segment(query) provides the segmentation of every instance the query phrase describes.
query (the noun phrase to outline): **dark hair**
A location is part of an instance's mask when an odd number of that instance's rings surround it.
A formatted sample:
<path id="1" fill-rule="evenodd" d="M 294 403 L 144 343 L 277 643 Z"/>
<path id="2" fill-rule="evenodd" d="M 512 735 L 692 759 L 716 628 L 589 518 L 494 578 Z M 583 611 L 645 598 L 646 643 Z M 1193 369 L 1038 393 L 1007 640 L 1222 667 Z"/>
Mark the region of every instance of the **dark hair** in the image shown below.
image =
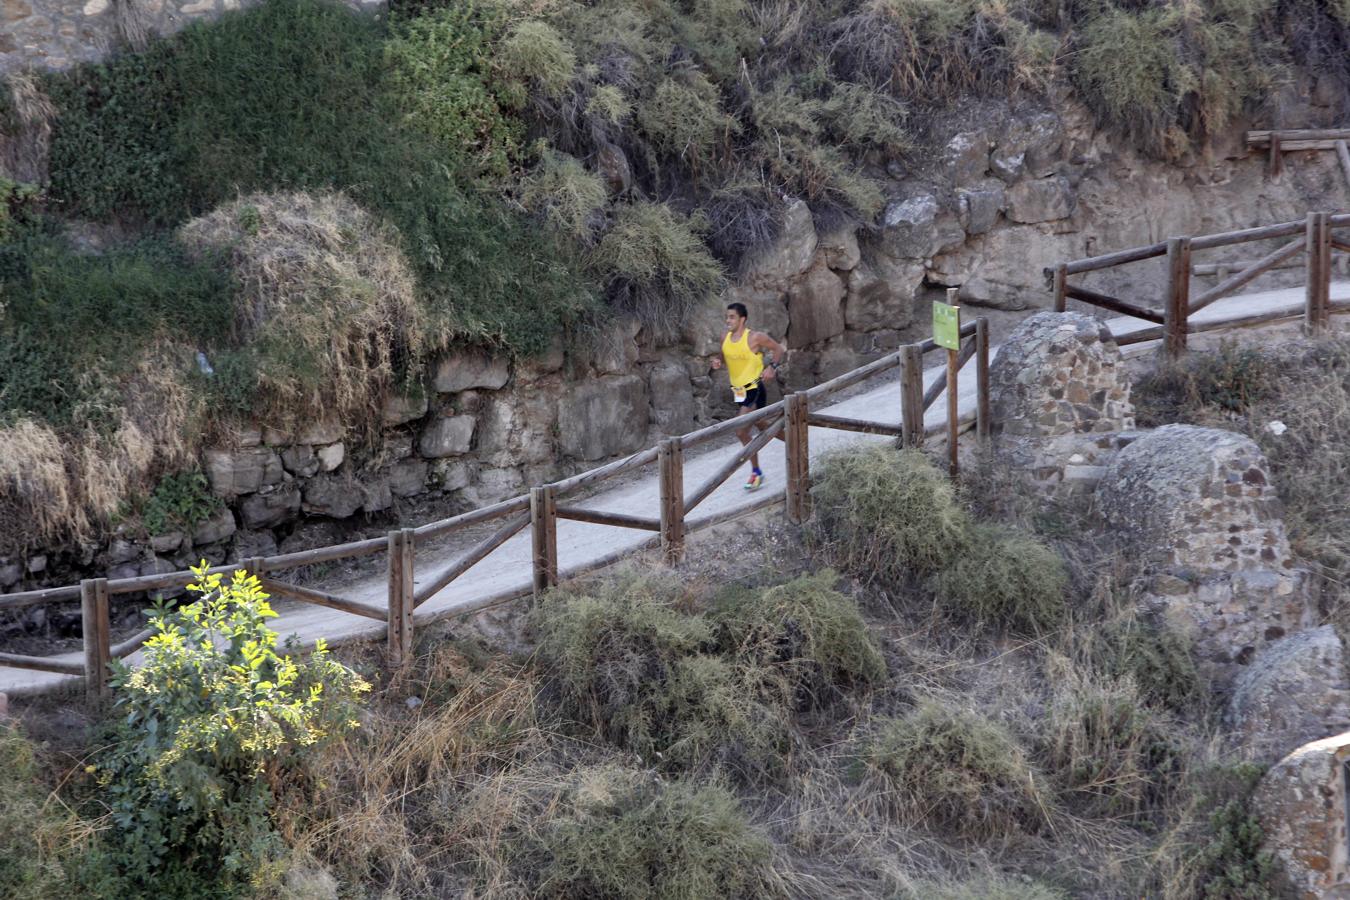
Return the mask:
<path id="1" fill-rule="evenodd" d="M 727 309 L 735 312 L 742 318 L 748 318 L 748 312 L 747 307 L 742 303 L 738 302 L 734 302 L 727 305 Z"/>

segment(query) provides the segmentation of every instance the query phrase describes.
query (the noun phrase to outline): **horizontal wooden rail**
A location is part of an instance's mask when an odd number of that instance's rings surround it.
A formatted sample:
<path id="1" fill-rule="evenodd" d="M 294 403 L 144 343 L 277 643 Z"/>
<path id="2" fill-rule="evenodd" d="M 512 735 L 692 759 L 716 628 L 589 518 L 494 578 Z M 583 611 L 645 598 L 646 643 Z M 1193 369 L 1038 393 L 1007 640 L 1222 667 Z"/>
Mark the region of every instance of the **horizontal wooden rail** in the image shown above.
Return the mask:
<path id="1" fill-rule="evenodd" d="M 558 518 L 592 524 L 603 525 L 641 530 L 660 531 L 659 519 L 641 517 L 625 514 L 587 509 L 571 506 L 557 506 L 555 511 Z"/>
<path id="2" fill-rule="evenodd" d="M 1213 249 L 1219 247 L 1302 234 L 1306 226 L 1304 220 L 1281 223 L 1207 235 L 1197 236 L 1191 239 L 1191 251 Z"/>
<path id="3" fill-rule="evenodd" d="M 1249 130 L 1246 135 L 1246 142 L 1248 146 L 1267 146 L 1270 142 L 1272 135 L 1278 135 L 1282 145 L 1289 140 L 1328 140 L 1332 141 L 1350 139 L 1350 127 L 1340 129 L 1283 129 Z"/>
<path id="4" fill-rule="evenodd" d="M 605 465 L 551 484 L 556 496 L 561 496 L 566 493 L 631 471 L 657 461 L 657 448 L 650 448 Z"/>
<path id="5" fill-rule="evenodd" d="M 780 400 L 752 413 L 731 418 L 684 435 L 679 438 L 682 448 L 687 448 L 731 434 L 763 421 L 784 414 L 784 402 Z"/>
<path id="6" fill-rule="evenodd" d="M 1136 330 L 1114 338 L 1117 346 L 1124 346 L 1162 339 L 1166 333 L 1166 328 L 1162 325 Z"/>
<path id="7" fill-rule="evenodd" d="M 144 644 L 155 632 L 148 628 L 140 631 L 125 640 L 114 645 L 110 649 L 110 656 L 114 659 L 123 659 L 140 649 Z"/>
<path id="8" fill-rule="evenodd" d="M 1075 299 L 1125 315 L 1141 319 L 1157 324 L 1162 324 L 1164 317 L 1162 313 L 1101 293 L 1075 285 L 1066 285 L 1065 293 L 1068 298 Z"/>
<path id="9" fill-rule="evenodd" d="M 509 499 L 446 519 L 424 525 L 413 530 L 416 538 L 436 538 L 478 524 L 527 510 L 529 506 L 529 498 L 527 494 Z"/>
<path id="10" fill-rule="evenodd" d="M 440 572 L 431 582 L 414 592 L 414 608 L 420 605 L 442 590 L 512 537 L 527 527 L 530 522 L 530 514 L 527 512 L 512 519 L 450 566 Z"/>
<path id="11" fill-rule="evenodd" d="M 896 351 L 863 366 L 810 388 L 804 392 L 810 400 L 818 400 L 853 386 L 899 365 L 901 355 Z"/>
<path id="12" fill-rule="evenodd" d="M 354 558 L 368 557 L 384 552 L 387 548 L 387 540 L 382 537 L 289 553 L 265 558 L 265 567 L 267 571 L 277 571 L 309 565 Z"/>
<path id="13" fill-rule="evenodd" d="M 1194 299 L 1189 308 L 1189 313 L 1193 314 L 1225 296 L 1244 286 L 1280 263 L 1293 257 L 1306 249 L 1306 242 L 1302 237 L 1275 250 L 1253 263 L 1247 268 L 1227 278 Z"/>
<path id="14" fill-rule="evenodd" d="M 54 602 L 60 602 L 79 599 L 82 593 L 79 585 L 66 586 L 42 589 L 0 596 L 0 610 L 14 609 Z"/>
<path id="15" fill-rule="evenodd" d="M 1334 239 L 1329 242 L 1332 249 L 1341 252 L 1346 252 L 1350 253 L 1350 242 L 1339 241 Z"/>
<path id="16" fill-rule="evenodd" d="M 893 425 L 820 413 L 809 412 L 807 417 L 808 425 L 816 427 L 821 427 L 849 432 L 898 437 L 904 432 L 901 425 Z"/>
<path id="17" fill-rule="evenodd" d="M 1066 265 L 1065 271 L 1069 276 L 1162 256 L 1166 253 L 1166 241 L 1153 244 L 1073 261 Z M 1046 269 L 1047 273 L 1054 270 Z"/>
<path id="18" fill-rule="evenodd" d="M 946 388 L 947 380 L 947 372 L 945 368 L 939 372 L 938 376 L 934 381 L 925 391 L 923 396 L 922 409 L 925 413 L 929 409 Z M 957 361 L 958 372 L 974 356 L 976 349 L 976 342 L 972 340 L 963 343 Z"/>
<path id="19" fill-rule="evenodd" d="M 314 605 L 322 606 L 351 614 L 383 621 L 387 618 L 387 610 L 320 590 L 279 581 L 264 575 L 260 579 L 263 589 L 273 596 L 279 596 Z"/>
<path id="20" fill-rule="evenodd" d="M 69 675 L 80 676 L 85 674 L 84 661 L 74 662 L 62 661 L 54 658 L 38 657 L 16 654 L 0 653 L 0 667 L 7 667 Z"/>
<path id="21" fill-rule="evenodd" d="M 683 511 L 686 515 L 707 498 L 753 455 L 782 433 L 785 425 L 785 420 L 780 419 L 757 435 L 734 455 L 720 466 L 707 480 L 684 499 Z"/>

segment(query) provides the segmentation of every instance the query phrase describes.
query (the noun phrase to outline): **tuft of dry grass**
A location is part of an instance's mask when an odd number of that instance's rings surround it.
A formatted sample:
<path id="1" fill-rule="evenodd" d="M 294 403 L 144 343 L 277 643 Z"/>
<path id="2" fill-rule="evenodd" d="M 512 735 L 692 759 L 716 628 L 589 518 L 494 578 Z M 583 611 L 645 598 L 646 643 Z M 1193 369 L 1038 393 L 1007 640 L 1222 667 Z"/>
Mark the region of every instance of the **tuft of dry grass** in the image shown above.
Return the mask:
<path id="1" fill-rule="evenodd" d="M 53 124 L 58 111 L 43 91 L 36 77 L 32 73 L 20 72 L 11 74 L 4 79 L 4 85 L 8 90 L 8 103 L 0 101 L 0 175 L 15 182 L 33 184 L 44 184 L 47 180 L 49 150 Z"/>
<path id="2" fill-rule="evenodd" d="M 290 424 L 314 408 L 330 409 L 345 423 L 359 430 L 378 421 L 381 401 L 394 384 L 399 367 L 420 358 L 428 339 L 423 314 L 415 296 L 416 281 L 391 228 L 377 221 L 343 194 L 286 193 L 245 195 L 179 228 L 179 239 L 199 253 L 224 252 L 237 281 L 232 340 L 255 347 L 259 362 L 258 385 L 263 396 L 260 413 L 267 422 Z"/>

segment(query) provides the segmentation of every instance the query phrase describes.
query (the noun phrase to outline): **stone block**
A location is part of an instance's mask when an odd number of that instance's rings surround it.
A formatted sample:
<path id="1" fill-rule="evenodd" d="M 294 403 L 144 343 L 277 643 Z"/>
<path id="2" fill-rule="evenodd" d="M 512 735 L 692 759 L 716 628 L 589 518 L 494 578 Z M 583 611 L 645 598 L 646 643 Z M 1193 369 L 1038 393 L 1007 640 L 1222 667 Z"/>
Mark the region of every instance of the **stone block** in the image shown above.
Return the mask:
<path id="1" fill-rule="evenodd" d="M 1254 660 L 1236 679 L 1226 719 L 1249 755 L 1261 763 L 1273 763 L 1298 747 L 1350 729 L 1350 684 L 1347 680 L 1343 644 L 1330 624 L 1279 639 L 1256 654 Z"/>
<path id="2" fill-rule="evenodd" d="M 341 519 L 353 515 L 361 508 L 364 499 L 360 484 L 348 477 L 343 477 L 327 474 L 322 474 L 309 479 L 304 486 L 302 507 L 306 513 Z"/>
<path id="3" fill-rule="evenodd" d="M 280 454 L 284 468 L 293 475 L 302 478 L 311 477 L 319 471 L 321 464 L 311 445 L 302 444 L 285 447 Z"/>
<path id="4" fill-rule="evenodd" d="M 236 532 L 237 528 L 234 513 L 227 507 L 222 506 L 195 527 L 192 534 L 192 543 L 196 546 L 219 543 L 228 539 Z"/>
<path id="5" fill-rule="evenodd" d="M 387 477 L 390 493 L 396 497 L 404 498 L 418 495 L 425 492 L 429 467 L 425 460 L 413 458 L 400 461 L 388 467 Z"/>
<path id="6" fill-rule="evenodd" d="M 878 252 L 866 252 L 861 263 L 849 273 L 845 311 L 845 321 L 848 329 L 857 331 L 898 330 L 906 328 L 914 318 L 915 295 L 924 278 L 925 269 L 921 261 L 897 261 Z"/>
<path id="7" fill-rule="evenodd" d="M 298 486 L 293 483 L 278 487 L 267 492 L 251 494 L 244 499 L 239 508 L 241 522 L 246 529 L 258 529 L 274 527 L 291 520 L 299 514 L 301 507 L 301 492 Z"/>
<path id="8" fill-rule="evenodd" d="M 648 400 L 645 382 L 638 376 L 607 376 L 578 383 L 559 401 L 558 414 L 560 448 L 564 455 L 587 461 L 639 450 L 645 445 L 648 420 Z"/>
<path id="9" fill-rule="evenodd" d="M 843 272 L 852 270 L 859 263 L 861 256 L 856 230 L 846 227 L 820 237 L 818 245 L 818 252 L 827 267 L 834 270 Z"/>
<path id="10" fill-rule="evenodd" d="M 657 431 L 667 435 L 679 435 L 694 429 L 695 407 L 692 384 L 686 369 L 676 362 L 665 362 L 652 368 L 648 380 L 651 403 L 651 420 Z"/>
<path id="11" fill-rule="evenodd" d="M 785 289 L 788 281 L 809 269 L 816 254 L 818 239 L 811 210 L 804 200 L 793 200 L 788 204 L 784 217 L 783 226 L 778 238 L 768 246 L 754 253 L 742 266 L 742 284 L 758 288 Z"/>
<path id="12" fill-rule="evenodd" d="M 319 460 L 323 472 L 332 472 L 342 464 L 345 458 L 345 447 L 343 443 L 339 442 L 316 448 L 316 455 Z"/>
<path id="13" fill-rule="evenodd" d="M 988 133 L 983 130 L 958 133 L 948 143 L 944 150 L 943 162 L 954 184 L 966 184 L 984 176 L 989 167 L 990 153 L 990 142 Z"/>
<path id="14" fill-rule="evenodd" d="M 206 475 L 215 495 L 228 499 L 247 494 L 281 483 L 284 477 L 284 470 L 280 457 L 271 449 L 263 446 L 237 449 L 208 449 L 204 455 Z"/>
<path id="15" fill-rule="evenodd" d="M 385 399 L 381 412 L 382 423 L 387 427 L 392 427 L 404 424 L 422 418 L 427 412 L 429 407 L 428 398 L 424 393 L 411 396 L 403 395 L 391 395 Z"/>
<path id="16" fill-rule="evenodd" d="M 227 559 L 232 563 L 240 563 L 256 557 L 264 557 L 276 555 L 278 550 L 274 535 L 268 530 L 259 531 L 239 530 L 234 536 Z"/>
<path id="17" fill-rule="evenodd" d="M 464 454 L 471 448 L 475 427 L 475 419 L 471 416 L 451 416 L 436 420 L 424 430 L 418 440 L 418 452 L 421 456 L 432 459 Z"/>
<path id="18" fill-rule="evenodd" d="M 879 243 L 880 250 L 894 259 L 924 259 L 933 255 L 938 245 L 938 224 L 939 205 L 936 196 L 926 193 L 921 193 L 902 200 L 893 201 L 886 206 L 881 219 L 882 228 Z"/>
<path id="19" fill-rule="evenodd" d="M 960 213 L 960 223 L 968 234 L 983 234 L 992 230 L 997 223 L 998 218 L 1005 205 L 1006 195 L 1002 187 L 965 190 L 959 193 Z"/>
<path id="20" fill-rule="evenodd" d="M 1068 218 L 1073 212 L 1075 205 L 1074 191 L 1067 179 L 1062 176 L 1052 176 L 1048 178 L 1035 179 L 1019 182 L 1007 191 L 1008 216 L 1012 221 L 1025 224 L 1047 222 Z"/>
<path id="21" fill-rule="evenodd" d="M 845 282 L 830 269 L 822 264 L 813 268 L 805 275 L 795 281 L 789 290 L 788 303 L 789 325 L 787 335 L 787 346 L 791 348 L 803 348 L 843 333 L 846 326 L 843 308 L 843 301 L 847 293 Z"/>
<path id="22" fill-rule="evenodd" d="M 461 350 L 444 355 L 436 362 L 432 382 L 433 389 L 439 393 L 455 393 L 470 389 L 483 389 L 496 390 L 505 386 L 510 376 L 510 365 L 507 357 L 493 356 L 478 350 Z"/>
<path id="23" fill-rule="evenodd" d="M 171 554 L 182 548 L 185 538 L 184 534 L 180 530 L 152 536 L 150 540 L 150 546 L 152 551 L 157 554 Z"/>

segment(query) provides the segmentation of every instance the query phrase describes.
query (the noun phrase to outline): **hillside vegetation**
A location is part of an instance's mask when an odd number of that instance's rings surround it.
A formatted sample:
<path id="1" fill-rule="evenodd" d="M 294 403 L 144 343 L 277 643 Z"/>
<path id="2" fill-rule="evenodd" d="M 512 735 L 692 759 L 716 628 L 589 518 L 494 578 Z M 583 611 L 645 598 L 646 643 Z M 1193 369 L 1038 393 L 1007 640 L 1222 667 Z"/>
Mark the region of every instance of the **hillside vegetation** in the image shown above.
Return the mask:
<path id="1" fill-rule="evenodd" d="M 389 674 L 372 654 L 348 653 L 344 667 L 322 650 L 298 661 L 265 630 L 269 611 L 252 578 L 203 580 L 195 603 L 158 616 L 146 666 L 117 680 L 114 712 L 70 757 L 32 745 L 12 726 L 0 732 L 0 795 L 9 814 L 0 832 L 0 888 L 9 896 L 421 897 L 702 898 L 874 897 L 1035 900 L 1154 897 L 1182 899 L 1272 898 L 1272 864 L 1245 804 L 1260 770 L 1218 752 L 1216 718 L 1185 641 L 1137 618 L 1119 586 L 1127 571 L 1095 544 L 1088 522 L 1065 528 L 1068 511 L 1045 507 L 1035 531 L 1014 511 L 976 513 L 1007 497 L 996 469 L 972 478 L 960 495 L 922 454 L 879 448 L 836 454 L 820 469 L 819 518 L 808 537 L 754 533 L 769 549 L 763 570 L 739 581 L 719 582 L 716 552 L 693 573 L 629 571 L 564 586 L 544 597 L 528 619 L 529 654 L 515 657 L 423 628 L 412 667 Z M 957 555 L 977 571 L 1014 571 L 995 605 L 952 573 Z M 932 522 L 949 523 L 947 551 L 920 540 Z M 206 629 L 236 636 L 218 646 L 197 640 Z M 874 505 L 870 485 L 905 505 Z"/>
<path id="2" fill-rule="evenodd" d="M 1333 0 L 1228 0 L 1212 4 L 955 0 L 682 0 L 519 3 L 514 0 L 394 0 L 385 19 L 362 17 L 326 0 L 272 0 L 67 73 L 12 77 L 0 113 L 0 292 L 0 444 L 16 467 L 41 475 L 20 486 L 3 466 L 4 505 L 30 525 L 10 543 L 49 542 L 97 529 L 191 465 L 200 439 L 225 419 L 294 413 L 299 398 L 337 409 L 358 432 L 372 425 L 368 412 L 387 392 L 414 381 L 433 352 L 464 341 L 526 356 L 599 323 L 610 310 L 635 313 L 656 340 L 672 340 L 688 312 L 713 298 L 744 256 L 776 235 L 788 197 L 806 198 L 820 224 L 872 221 L 898 175 L 921 163 L 928 122 L 974 95 L 1029 97 L 1069 90 L 1145 151 L 1169 156 L 1196 147 L 1284 79 L 1293 66 L 1345 76 L 1350 9 Z M 322 352 L 326 331 L 354 334 L 396 290 L 400 312 L 369 346 Z M 306 252 L 349 256 L 340 268 L 260 266 L 296 238 L 319 235 Z M 361 389 L 331 379 L 336 362 L 374 373 Z M 72 239 L 67 222 L 95 223 L 100 253 Z M 298 347 L 268 336 L 282 331 L 300 336 Z M 285 217 L 309 222 L 289 238 Z M 326 307 L 290 321 L 299 305 Z"/>

